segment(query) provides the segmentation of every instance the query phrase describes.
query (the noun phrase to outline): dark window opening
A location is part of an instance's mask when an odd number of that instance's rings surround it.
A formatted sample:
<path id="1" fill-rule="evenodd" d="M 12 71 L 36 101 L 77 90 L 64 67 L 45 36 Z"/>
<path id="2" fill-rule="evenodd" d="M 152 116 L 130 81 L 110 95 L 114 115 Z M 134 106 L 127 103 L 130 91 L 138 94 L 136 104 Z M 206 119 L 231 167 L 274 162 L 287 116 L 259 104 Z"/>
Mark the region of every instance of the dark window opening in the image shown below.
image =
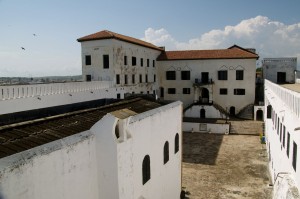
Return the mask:
<path id="1" fill-rule="evenodd" d="M 155 67 L 155 60 L 153 60 L 153 67 Z"/>
<path id="2" fill-rule="evenodd" d="M 146 155 L 143 160 L 142 167 L 142 175 L 143 185 L 148 181 L 150 180 L 151 176 L 150 161 L 150 156 L 148 155 Z"/>
<path id="3" fill-rule="evenodd" d="M 229 78 L 227 77 L 228 73 L 227 75 L 228 71 L 226 70 L 220 70 L 222 71 L 218 71 L 218 80 L 226 80 Z"/>
<path id="4" fill-rule="evenodd" d="M 135 75 L 133 73 L 132 78 L 132 84 L 135 84 Z"/>
<path id="5" fill-rule="evenodd" d="M 176 71 L 166 71 L 166 80 L 176 80 Z"/>
<path id="6" fill-rule="evenodd" d="M 120 75 L 118 73 L 116 76 L 116 84 L 120 84 Z"/>
<path id="7" fill-rule="evenodd" d="M 286 128 L 287 127 L 283 126 L 283 146 L 285 149 L 285 140 Z"/>
<path id="8" fill-rule="evenodd" d="M 91 81 L 91 75 L 86 75 L 86 81 L 89 81 L 87 82 Z"/>
<path id="9" fill-rule="evenodd" d="M 234 89 L 234 95 L 245 95 L 245 89 Z"/>
<path id="10" fill-rule="evenodd" d="M 117 124 L 115 128 L 115 135 L 117 139 L 120 137 L 119 129 L 119 125 Z"/>
<path id="11" fill-rule="evenodd" d="M 176 88 L 168 88 L 168 94 L 176 94 Z"/>
<path id="12" fill-rule="evenodd" d="M 128 79 L 126 74 L 124 77 L 125 84 L 128 84 Z"/>
<path id="13" fill-rule="evenodd" d="M 200 118 L 202 119 L 206 118 L 206 113 L 205 109 L 202 108 L 200 111 Z"/>
<path id="14" fill-rule="evenodd" d="M 287 136 L 287 147 L 286 154 L 287 152 L 287 157 L 289 157 L 290 145 L 290 134 L 288 131 Z"/>
<path id="15" fill-rule="evenodd" d="M 119 93 L 117 93 L 117 99 L 120 99 L 121 98 L 121 94 Z"/>
<path id="16" fill-rule="evenodd" d="M 183 94 L 190 94 L 190 88 L 183 88 Z"/>
<path id="17" fill-rule="evenodd" d="M 296 171 L 297 161 L 297 145 L 294 141 L 293 143 L 293 156 L 292 165 L 295 171 Z"/>
<path id="18" fill-rule="evenodd" d="M 164 145 L 164 164 L 166 164 L 169 160 L 169 144 L 167 140 Z"/>
<path id="19" fill-rule="evenodd" d="M 109 55 L 103 55 L 103 68 L 107 69 L 108 67 L 109 69 Z"/>
<path id="20" fill-rule="evenodd" d="M 175 138 L 175 146 L 174 153 L 176 154 L 179 150 L 179 135 L 180 134 L 176 133 Z"/>
<path id="21" fill-rule="evenodd" d="M 272 107 L 273 106 L 269 105 L 267 107 L 267 119 L 270 119 L 272 116 Z"/>
<path id="22" fill-rule="evenodd" d="M 142 83 L 142 74 L 140 74 L 139 79 L 140 83 Z"/>
<path id="23" fill-rule="evenodd" d="M 243 80 L 244 72 L 243 70 L 236 70 L 236 80 Z"/>
<path id="24" fill-rule="evenodd" d="M 207 72 L 202 72 L 201 75 L 201 82 L 204 83 L 209 83 L 209 73 Z"/>
<path id="25" fill-rule="evenodd" d="M 163 98 L 164 98 L 164 88 L 162 87 L 160 87 L 160 97 Z"/>
<path id="26" fill-rule="evenodd" d="M 124 56 L 124 65 L 127 65 L 127 56 Z"/>
<path id="27" fill-rule="evenodd" d="M 132 57 L 132 66 L 136 66 L 136 57 Z"/>
<path id="28" fill-rule="evenodd" d="M 149 59 L 147 59 L 147 67 L 149 67 Z"/>
<path id="29" fill-rule="evenodd" d="M 91 65 L 91 55 L 86 55 L 85 58 L 85 65 Z"/>
<path id="30" fill-rule="evenodd" d="M 156 82 L 156 75 L 154 75 L 154 82 Z"/>
<path id="31" fill-rule="evenodd" d="M 143 67 L 143 57 L 142 59 L 141 57 L 140 62 L 141 67 Z"/>
<path id="32" fill-rule="evenodd" d="M 280 142 L 282 142 L 282 123 L 280 123 Z"/>
<path id="33" fill-rule="evenodd" d="M 181 71 L 181 80 L 190 80 L 190 71 Z"/>
<path id="34" fill-rule="evenodd" d="M 229 110 L 230 115 L 235 116 L 235 107 L 233 106 L 231 106 Z"/>
<path id="35" fill-rule="evenodd" d="M 286 73 L 284 72 L 277 72 L 277 83 L 285 83 L 286 81 Z"/>
<path id="36" fill-rule="evenodd" d="M 227 95 L 227 88 L 220 88 L 220 95 Z"/>
<path id="37" fill-rule="evenodd" d="M 146 73 L 145 78 L 145 82 L 148 83 L 148 75 Z"/>

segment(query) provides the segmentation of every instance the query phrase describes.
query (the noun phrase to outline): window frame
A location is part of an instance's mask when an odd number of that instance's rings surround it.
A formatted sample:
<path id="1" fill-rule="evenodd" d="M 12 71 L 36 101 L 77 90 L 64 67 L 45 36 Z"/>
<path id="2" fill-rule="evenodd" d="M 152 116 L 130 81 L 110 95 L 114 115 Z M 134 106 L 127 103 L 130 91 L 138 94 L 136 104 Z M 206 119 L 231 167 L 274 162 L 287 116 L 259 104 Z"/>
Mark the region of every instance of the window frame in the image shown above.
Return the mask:
<path id="1" fill-rule="evenodd" d="M 183 88 L 182 91 L 183 94 L 191 94 L 190 89 L 191 88 Z"/>
<path id="2" fill-rule="evenodd" d="M 166 80 L 176 80 L 176 71 L 166 71 Z"/>
<path id="3" fill-rule="evenodd" d="M 236 80 L 244 80 L 244 70 L 236 70 Z"/>
<path id="4" fill-rule="evenodd" d="M 246 90 L 242 88 L 235 88 L 234 91 L 234 95 L 246 95 Z"/>
<path id="5" fill-rule="evenodd" d="M 219 70 L 218 73 L 218 80 L 228 80 L 228 70 Z"/>
<path id="6" fill-rule="evenodd" d="M 103 57 L 103 68 L 105 69 L 109 69 L 109 55 L 108 54 L 104 54 Z"/>
<path id="7" fill-rule="evenodd" d="M 91 59 L 91 55 L 85 55 L 85 64 L 86 66 L 90 66 L 92 63 Z"/>
<path id="8" fill-rule="evenodd" d="M 176 88 L 168 88 L 168 94 L 173 94 L 171 95 L 176 94 Z"/>
<path id="9" fill-rule="evenodd" d="M 136 66 L 136 60 L 137 60 L 135 56 L 132 56 L 132 66 Z"/>
<path id="10" fill-rule="evenodd" d="M 219 90 L 219 94 L 222 95 L 228 95 L 228 89 L 226 88 L 220 88 Z M 224 92 L 225 91 L 227 92 Z"/>
<path id="11" fill-rule="evenodd" d="M 181 71 L 181 80 L 190 80 L 190 76 L 191 77 L 190 71 Z"/>
<path id="12" fill-rule="evenodd" d="M 167 140 L 164 145 L 163 152 L 163 159 L 164 161 L 163 160 L 164 166 L 168 161 L 169 163 L 169 143 Z"/>
<path id="13" fill-rule="evenodd" d="M 142 163 L 142 184 L 145 185 L 151 178 L 151 160 L 149 155 L 146 155 L 143 160 Z"/>

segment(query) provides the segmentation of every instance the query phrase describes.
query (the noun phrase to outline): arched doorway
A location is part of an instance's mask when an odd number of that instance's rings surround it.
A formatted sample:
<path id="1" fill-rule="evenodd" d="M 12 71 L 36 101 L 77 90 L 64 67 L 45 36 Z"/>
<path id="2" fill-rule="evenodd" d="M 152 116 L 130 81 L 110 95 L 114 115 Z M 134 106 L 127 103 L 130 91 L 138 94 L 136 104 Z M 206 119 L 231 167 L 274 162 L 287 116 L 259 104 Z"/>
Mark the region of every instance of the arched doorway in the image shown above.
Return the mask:
<path id="1" fill-rule="evenodd" d="M 204 108 L 203 107 L 200 111 L 200 118 L 205 118 L 206 117 L 205 112 L 206 112 Z"/>
<path id="2" fill-rule="evenodd" d="M 257 110 L 256 115 L 256 120 L 258 120 L 262 121 L 263 119 L 263 111 L 261 110 Z"/>
<path id="3" fill-rule="evenodd" d="M 201 96 L 199 98 L 200 103 L 209 103 L 209 92 L 207 88 L 202 88 L 201 91 Z"/>
<path id="4" fill-rule="evenodd" d="M 229 112 L 231 116 L 235 116 L 235 107 L 233 106 L 231 106 Z"/>

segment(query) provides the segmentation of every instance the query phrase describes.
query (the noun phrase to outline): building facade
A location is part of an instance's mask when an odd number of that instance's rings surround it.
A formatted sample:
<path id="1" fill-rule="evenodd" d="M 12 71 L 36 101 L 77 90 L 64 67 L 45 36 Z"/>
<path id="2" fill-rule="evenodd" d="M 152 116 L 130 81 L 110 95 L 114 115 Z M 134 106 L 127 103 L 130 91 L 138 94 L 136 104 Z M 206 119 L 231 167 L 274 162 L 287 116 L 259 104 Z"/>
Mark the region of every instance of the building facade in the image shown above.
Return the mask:
<path id="1" fill-rule="evenodd" d="M 300 143 L 300 138 L 299 134 L 300 126 L 300 84 L 278 85 L 268 80 L 265 80 L 265 109 L 264 114 L 266 142 L 269 160 L 269 169 L 272 182 L 274 185 L 274 192 L 273 198 L 297 198 L 296 195 L 299 196 L 300 180 L 298 153 L 298 147 Z"/>

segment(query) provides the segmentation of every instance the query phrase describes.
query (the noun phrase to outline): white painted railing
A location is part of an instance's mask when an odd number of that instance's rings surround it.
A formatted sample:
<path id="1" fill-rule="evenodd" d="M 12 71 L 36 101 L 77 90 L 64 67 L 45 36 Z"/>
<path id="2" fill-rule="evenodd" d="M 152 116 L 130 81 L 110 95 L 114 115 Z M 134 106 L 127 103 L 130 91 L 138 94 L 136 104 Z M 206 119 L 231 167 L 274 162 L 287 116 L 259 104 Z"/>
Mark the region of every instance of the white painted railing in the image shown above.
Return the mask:
<path id="1" fill-rule="evenodd" d="M 300 93 L 293 91 L 290 90 L 282 87 L 267 80 L 265 80 L 265 88 L 267 93 L 268 91 L 268 90 L 274 93 L 276 96 L 278 98 L 284 103 L 291 112 L 295 113 L 298 118 L 300 119 Z"/>
<path id="2" fill-rule="evenodd" d="M 93 81 L 91 82 L 81 82 L 59 83 L 44 84 L 26 85 L 22 85 L 4 86 L 0 86 L 0 100 L 9 100 L 21 98 L 24 98 L 40 96 L 60 94 L 66 93 L 83 92 L 81 91 L 97 90 L 101 89 L 110 88 L 114 85 L 112 81 Z"/>

